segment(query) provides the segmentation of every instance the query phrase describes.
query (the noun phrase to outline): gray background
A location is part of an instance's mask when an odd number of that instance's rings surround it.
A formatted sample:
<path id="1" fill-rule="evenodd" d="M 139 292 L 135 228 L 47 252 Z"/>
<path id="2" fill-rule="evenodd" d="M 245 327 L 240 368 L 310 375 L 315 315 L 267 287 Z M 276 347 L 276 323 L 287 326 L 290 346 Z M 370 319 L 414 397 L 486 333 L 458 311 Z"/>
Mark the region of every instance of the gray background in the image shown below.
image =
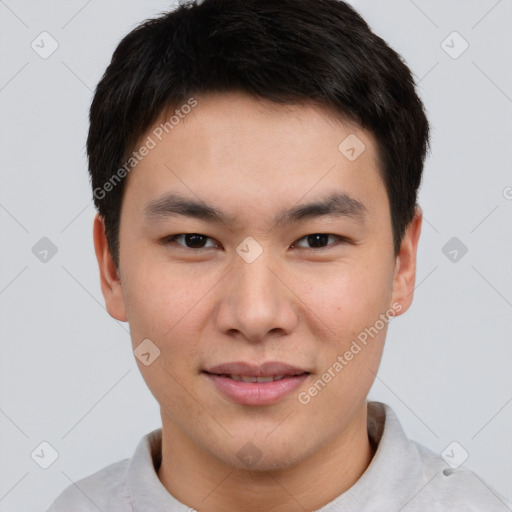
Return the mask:
<path id="1" fill-rule="evenodd" d="M 157 404 L 140 376 L 131 348 L 127 325 L 113 320 L 104 310 L 92 242 L 93 208 L 87 175 L 84 147 L 87 130 L 87 114 L 92 95 L 117 43 L 136 23 L 170 7 L 167 1 L 73 0 L 48 1 L 0 0 L 0 173 L 0 218 L 2 241 L 0 256 L 0 511 L 43 511 L 63 488 L 113 462 L 131 456 L 141 436 L 161 425 Z M 512 405 L 510 324 L 512 319 L 512 174 L 511 170 L 512 98 L 511 44 L 512 0 L 477 0 L 362 0 L 352 2 L 377 32 L 402 54 L 415 74 L 432 123 L 432 153 L 427 162 L 420 200 L 426 216 L 419 248 L 417 286 L 413 307 L 391 324 L 381 370 L 369 397 L 392 404 L 409 436 L 440 453 L 454 440 L 470 454 L 465 464 L 512 502 Z M 58 42 L 58 49 L 45 60 L 31 48 L 32 40 L 49 51 L 52 41 L 38 37 L 45 30 Z M 50 461 L 50 449 L 39 443 L 47 441 L 60 455 L 47 470 L 38 465 Z M 51 240 L 58 252 L 44 256 L 44 236 Z M 454 247 L 443 248 L 452 237 L 457 237 Z M 470 45 L 457 59 L 465 44 L 455 31 Z M 462 257 L 461 243 L 469 250 Z"/>

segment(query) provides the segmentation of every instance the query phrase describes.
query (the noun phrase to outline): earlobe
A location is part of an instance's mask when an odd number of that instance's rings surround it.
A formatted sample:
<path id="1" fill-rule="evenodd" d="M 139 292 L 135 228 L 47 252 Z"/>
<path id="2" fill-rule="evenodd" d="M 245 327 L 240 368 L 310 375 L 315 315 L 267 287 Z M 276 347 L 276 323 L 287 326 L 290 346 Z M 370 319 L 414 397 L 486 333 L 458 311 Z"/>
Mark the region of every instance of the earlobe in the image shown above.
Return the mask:
<path id="1" fill-rule="evenodd" d="M 127 321 L 121 282 L 109 248 L 105 232 L 104 219 L 98 214 L 95 215 L 93 226 L 93 232 L 94 246 L 100 274 L 100 281 L 102 293 L 104 297 L 107 311 L 114 318 L 120 321 Z"/>
<path id="2" fill-rule="evenodd" d="M 402 305 L 402 309 L 399 314 L 402 314 L 409 309 L 413 299 L 416 277 L 417 251 L 422 223 L 422 211 L 417 205 L 414 217 L 407 228 L 402 241 L 400 251 L 396 258 L 396 264 L 393 282 L 393 295 L 392 303 L 398 302 Z"/>

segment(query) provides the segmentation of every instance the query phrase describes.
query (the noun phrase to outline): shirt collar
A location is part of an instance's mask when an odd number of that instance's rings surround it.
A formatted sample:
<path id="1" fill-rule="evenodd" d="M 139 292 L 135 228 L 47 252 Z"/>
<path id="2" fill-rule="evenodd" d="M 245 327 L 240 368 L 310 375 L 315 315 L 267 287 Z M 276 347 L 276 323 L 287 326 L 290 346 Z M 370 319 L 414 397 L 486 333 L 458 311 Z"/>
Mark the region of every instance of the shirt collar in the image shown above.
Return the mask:
<path id="1" fill-rule="evenodd" d="M 157 512 L 190 512 L 191 508 L 183 504 L 174 498 L 167 490 L 160 481 L 157 474 L 157 469 L 160 465 L 161 457 L 162 429 L 160 428 L 149 433 L 141 439 L 131 460 L 127 468 L 126 479 L 127 485 L 132 501 L 133 507 L 135 512 L 144 512 L 148 511 Z"/>
<path id="2" fill-rule="evenodd" d="M 377 448 L 370 464 L 364 473 L 353 486 L 316 512 L 359 512 L 363 510 L 395 510 L 398 502 L 404 505 L 412 498 L 410 494 L 411 489 L 404 484 L 409 481 L 421 482 L 423 470 L 419 455 L 416 450 L 414 443 L 407 438 L 396 415 L 388 405 L 378 402 L 368 402 L 368 434 L 371 441 Z"/>

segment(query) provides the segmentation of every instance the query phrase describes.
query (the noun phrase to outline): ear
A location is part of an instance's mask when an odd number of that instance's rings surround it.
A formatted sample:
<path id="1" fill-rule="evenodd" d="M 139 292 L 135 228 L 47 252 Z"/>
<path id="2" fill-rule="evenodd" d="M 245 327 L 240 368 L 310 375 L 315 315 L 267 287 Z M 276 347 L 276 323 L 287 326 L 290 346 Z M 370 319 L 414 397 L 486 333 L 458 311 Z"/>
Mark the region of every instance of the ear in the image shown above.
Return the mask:
<path id="1" fill-rule="evenodd" d="M 414 217 L 407 228 L 402 241 L 400 251 L 396 258 L 395 272 L 393 282 L 393 298 L 392 303 L 398 302 L 402 305 L 401 314 L 408 310 L 412 302 L 416 276 L 416 260 L 419 237 L 420 237 L 422 221 L 422 211 L 417 205 Z"/>
<path id="2" fill-rule="evenodd" d="M 127 318 L 122 291 L 121 281 L 113 260 L 108 244 L 105 232 L 104 219 L 98 214 L 95 215 L 93 227 L 93 235 L 95 251 L 100 273 L 100 280 L 102 293 L 104 297 L 108 313 L 114 318 L 120 321 L 127 321 Z"/>

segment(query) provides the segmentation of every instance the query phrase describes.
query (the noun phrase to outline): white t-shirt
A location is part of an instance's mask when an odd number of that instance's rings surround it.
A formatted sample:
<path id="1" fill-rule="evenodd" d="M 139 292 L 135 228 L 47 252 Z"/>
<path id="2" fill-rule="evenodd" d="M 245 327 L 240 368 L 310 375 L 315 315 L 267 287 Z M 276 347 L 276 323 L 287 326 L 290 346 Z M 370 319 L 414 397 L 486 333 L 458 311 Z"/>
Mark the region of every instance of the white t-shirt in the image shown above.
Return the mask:
<path id="1" fill-rule="evenodd" d="M 316 512 L 510 512 L 510 505 L 488 485 L 473 473 L 462 467 L 453 469 L 438 455 L 407 438 L 396 416 L 388 405 L 377 402 L 368 402 L 368 433 L 378 447 L 371 463 L 361 477 L 351 488 Z M 151 512 L 193 512 L 191 508 L 175 499 L 161 483 L 156 472 L 161 460 L 161 428 L 142 437 L 132 458 L 114 463 L 66 488 L 47 512 Z"/>

